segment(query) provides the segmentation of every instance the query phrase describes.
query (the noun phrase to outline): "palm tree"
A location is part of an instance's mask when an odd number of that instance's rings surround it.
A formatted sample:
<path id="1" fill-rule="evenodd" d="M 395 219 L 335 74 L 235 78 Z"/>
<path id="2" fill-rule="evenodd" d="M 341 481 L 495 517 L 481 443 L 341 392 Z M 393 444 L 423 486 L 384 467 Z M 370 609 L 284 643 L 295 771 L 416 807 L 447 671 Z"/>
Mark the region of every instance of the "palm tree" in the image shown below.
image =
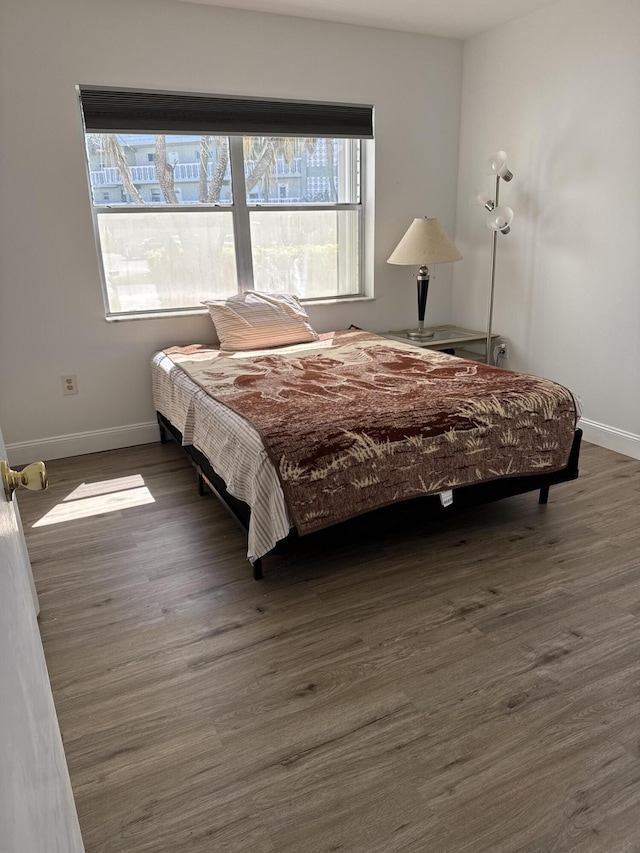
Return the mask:
<path id="1" fill-rule="evenodd" d="M 201 137 L 199 156 L 199 203 L 215 203 L 219 202 L 221 191 L 229 160 L 229 145 L 227 137 L 215 137 L 205 135 Z M 208 177 L 208 165 L 213 145 L 215 152 L 215 167 L 210 183 Z"/>
<path id="2" fill-rule="evenodd" d="M 253 161 L 253 167 L 251 173 L 245 176 L 245 183 L 247 196 L 261 180 L 265 180 L 265 195 L 268 199 L 268 188 L 269 178 L 277 160 L 276 145 L 276 138 L 250 137 L 243 137 L 244 161 Z"/>
<path id="3" fill-rule="evenodd" d="M 282 158 L 293 172 L 295 159 L 304 152 L 313 153 L 317 143 L 316 138 L 274 137 L 244 137 L 243 144 L 245 164 L 248 160 L 255 162 L 252 169 L 245 179 L 247 197 L 260 180 L 264 181 L 264 198 L 269 199 L 269 184 L 273 176 L 273 172 L 278 160 Z"/>
<path id="4" fill-rule="evenodd" d="M 158 181 L 166 203 L 171 204 L 178 204 L 178 199 L 175 192 L 174 185 L 174 166 L 167 162 L 166 135 L 156 134 L 155 139 L 155 156 L 154 160 L 156 175 Z"/>
<path id="5" fill-rule="evenodd" d="M 227 169 L 229 158 L 229 146 L 228 137 L 216 137 L 216 164 L 208 190 L 207 196 L 205 200 L 210 203 L 214 203 L 219 201 L 222 186 Z"/>
<path id="6" fill-rule="evenodd" d="M 208 194 L 208 164 L 210 153 L 210 143 L 211 137 L 207 135 L 203 135 L 200 142 L 199 159 L 199 199 L 200 203 L 206 203 Z"/>
<path id="7" fill-rule="evenodd" d="M 104 134 L 105 143 L 104 150 L 107 162 L 118 169 L 120 178 L 125 189 L 133 203 L 143 205 L 145 203 L 134 183 L 132 177 L 130 167 L 116 134 Z"/>

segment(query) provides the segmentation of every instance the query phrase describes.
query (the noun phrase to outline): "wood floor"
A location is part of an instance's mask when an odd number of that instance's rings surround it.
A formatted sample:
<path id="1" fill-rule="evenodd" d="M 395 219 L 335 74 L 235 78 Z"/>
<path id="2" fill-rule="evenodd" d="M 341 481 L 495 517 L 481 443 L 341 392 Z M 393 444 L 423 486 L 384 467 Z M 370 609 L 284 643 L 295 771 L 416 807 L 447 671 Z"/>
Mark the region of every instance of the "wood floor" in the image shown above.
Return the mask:
<path id="1" fill-rule="evenodd" d="M 244 557 L 245 540 L 213 496 L 198 497 L 194 474 L 176 446 L 159 444 L 52 462 L 47 494 L 20 494 L 20 506 L 40 598 L 42 635 L 87 853 L 410 853 L 551 853 L 640 851 L 640 462 L 588 445 L 583 448 L 580 480 L 552 488 L 548 507 L 532 494 L 429 521 L 409 508 L 369 522 L 362 519 L 338 537 L 326 533 L 284 555 L 265 558 L 265 581 L 255 583 Z"/>

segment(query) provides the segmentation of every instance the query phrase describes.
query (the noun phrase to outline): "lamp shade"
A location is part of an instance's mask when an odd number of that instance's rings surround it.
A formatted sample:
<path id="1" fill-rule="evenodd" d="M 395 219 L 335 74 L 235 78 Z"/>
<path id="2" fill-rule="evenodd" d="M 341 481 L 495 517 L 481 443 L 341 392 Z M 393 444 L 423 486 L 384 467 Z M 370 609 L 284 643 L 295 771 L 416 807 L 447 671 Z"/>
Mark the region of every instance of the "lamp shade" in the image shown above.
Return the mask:
<path id="1" fill-rule="evenodd" d="M 510 226 L 514 217 L 514 212 L 509 206 L 498 206 L 493 209 L 487 218 L 486 221 L 487 226 L 493 230 L 506 234 L 510 233 Z"/>
<path id="2" fill-rule="evenodd" d="M 458 261 L 463 257 L 452 242 L 436 218 L 415 218 L 389 258 L 387 263 L 402 265 L 425 265 Z"/>
<path id="3" fill-rule="evenodd" d="M 507 156 L 506 152 L 501 150 L 494 153 L 489 159 L 489 173 L 500 177 L 507 182 L 513 178 L 513 173 L 507 168 Z"/>
<path id="4" fill-rule="evenodd" d="M 495 207 L 495 203 L 491 197 L 487 192 L 481 191 L 477 191 L 472 194 L 470 201 L 471 204 L 484 206 L 487 210 L 491 210 Z"/>

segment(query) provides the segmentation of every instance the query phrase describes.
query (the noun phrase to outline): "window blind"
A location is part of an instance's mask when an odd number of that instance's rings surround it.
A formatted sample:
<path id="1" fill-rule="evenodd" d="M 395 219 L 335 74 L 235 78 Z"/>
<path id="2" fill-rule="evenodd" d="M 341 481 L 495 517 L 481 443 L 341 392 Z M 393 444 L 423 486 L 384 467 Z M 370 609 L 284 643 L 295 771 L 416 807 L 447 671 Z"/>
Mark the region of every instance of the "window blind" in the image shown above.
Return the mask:
<path id="1" fill-rule="evenodd" d="M 79 91 L 86 131 L 97 133 L 158 133 L 275 136 L 373 138 L 373 106 L 363 105 L 219 96 L 86 86 L 79 86 Z"/>

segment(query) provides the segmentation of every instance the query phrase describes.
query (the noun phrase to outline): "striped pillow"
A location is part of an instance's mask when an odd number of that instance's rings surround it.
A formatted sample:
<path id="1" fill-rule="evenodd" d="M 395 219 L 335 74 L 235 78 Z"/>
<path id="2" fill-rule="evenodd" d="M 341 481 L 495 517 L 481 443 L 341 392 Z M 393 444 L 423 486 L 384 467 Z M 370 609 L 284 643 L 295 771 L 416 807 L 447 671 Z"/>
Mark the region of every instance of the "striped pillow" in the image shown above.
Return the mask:
<path id="1" fill-rule="evenodd" d="M 259 349 L 318 340 L 319 336 L 308 323 L 308 316 L 296 296 L 286 293 L 268 294 L 249 290 L 224 300 L 208 300 L 203 302 L 207 307 L 219 338 L 221 349 L 235 351 Z"/>

